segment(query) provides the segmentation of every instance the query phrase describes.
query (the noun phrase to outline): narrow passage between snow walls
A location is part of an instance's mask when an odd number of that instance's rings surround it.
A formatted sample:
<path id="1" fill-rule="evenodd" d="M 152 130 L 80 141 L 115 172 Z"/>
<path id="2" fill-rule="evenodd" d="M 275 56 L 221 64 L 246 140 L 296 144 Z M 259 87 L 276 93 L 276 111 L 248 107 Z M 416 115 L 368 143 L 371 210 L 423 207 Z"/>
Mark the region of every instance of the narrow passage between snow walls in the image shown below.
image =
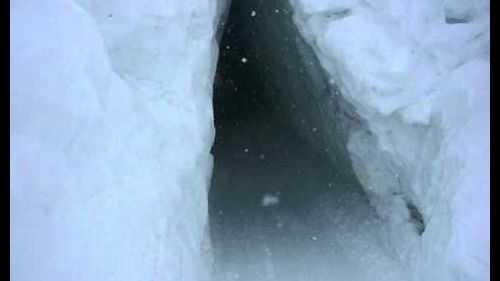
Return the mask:
<path id="1" fill-rule="evenodd" d="M 216 138 L 212 151 L 215 161 L 209 197 L 209 221 L 214 259 L 214 280 L 294 280 L 301 281 L 316 280 L 408 280 L 396 258 L 384 246 L 386 230 L 356 178 L 346 154 L 345 136 L 339 130 L 337 137 L 323 127 L 321 110 L 329 106 L 332 115 L 348 115 L 339 106 L 341 97 L 329 95 L 337 89 L 327 78 L 316 58 L 293 25 L 290 6 L 284 1 L 243 1 L 233 0 L 227 20 L 223 23 L 225 30 L 220 43 L 220 51 L 214 89 L 214 114 L 216 129 Z M 350 114 L 348 124 L 359 127 L 359 117 Z M 336 144 L 331 143 L 331 137 L 336 138 Z"/>
<path id="2" fill-rule="evenodd" d="M 235 0 L 230 3 L 225 0 L 60 0 L 44 1 L 16 0 L 10 2 L 10 277 L 13 281 L 64 280 L 184 281 L 259 280 L 341 280 L 490 281 L 490 140 L 490 0 Z"/>

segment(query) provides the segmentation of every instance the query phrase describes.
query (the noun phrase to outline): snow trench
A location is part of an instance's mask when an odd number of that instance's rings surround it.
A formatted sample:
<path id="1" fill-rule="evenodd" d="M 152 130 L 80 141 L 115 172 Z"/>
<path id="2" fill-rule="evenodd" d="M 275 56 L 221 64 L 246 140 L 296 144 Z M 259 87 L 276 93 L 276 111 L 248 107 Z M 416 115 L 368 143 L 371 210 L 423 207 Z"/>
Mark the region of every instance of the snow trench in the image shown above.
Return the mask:
<path id="1" fill-rule="evenodd" d="M 489 212 L 490 21 L 488 0 L 232 0 L 109 0 L 59 0 L 47 1 L 13 0 L 10 5 L 10 280 L 129 280 L 133 281 L 282 280 L 404 280 L 489 281 L 490 259 Z"/>
<path id="2" fill-rule="evenodd" d="M 215 161 L 209 197 L 209 222 L 213 253 L 214 280 L 333 280 L 410 280 L 404 266 L 387 245 L 388 231 L 370 203 L 353 170 L 347 150 L 348 134 L 366 125 L 349 104 L 343 100 L 336 85 L 330 80 L 310 46 L 304 41 L 292 20 L 292 10 L 286 1 L 233 1 L 228 16 L 221 24 L 224 31 L 219 44 L 219 59 L 214 84 L 214 112 L 216 135 L 212 151 Z M 408 212 L 412 210 L 414 232 L 418 235 L 424 231 L 424 222 L 417 208 L 408 203 Z"/>
<path id="3" fill-rule="evenodd" d="M 287 258 L 284 266 L 275 264 L 280 249 L 291 247 L 278 245 L 292 232 L 277 234 L 275 240 L 264 234 L 258 242 L 245 240 L 232 231 L 238 227 L 247 236 L 275 228 L 268 220 L 277 220 L 280 230 L 287 213 L 301 208 L 286 201 L 271 211 L 261 208 L 281 201 L 283 181 L 267 174 L 271 167 L 259 169 L 254 166 L 285 165 L 279 171 L 303 169 L 292 164 L 315 161 L 285 156 L 278 159 L 259 158 L 266 155 L 250 147 L 270 147 L 274 143 L 280 144 L 275 154 L 312 149 L 326 161 L 311 169 L 317 171 L 326 165 L 328 170 L 341 174 L 362 186 L 361 197 L 367 198 L 376 211 L 376 223 L 383 226 L 375 231 L 380 239 L 375 242 L 366 237 L 357 240 L 381 246 L 374 252 L 387 258 L 387 262 L 364 267 L 371 275 L 346 265 L 335 264 L 336 257 L 323 258 L 317 253 L 312 255 L 318 272 L 312 280 L 331 280 L 324 276 L 333 274 L 340 280 L 407 280 L 485 280 L 489 278 L 489 179 L 489 51 L 489 4 L 484 1 L 465 3 L 452 1 L 419 3 L 391 1 L 233 1 L 226 27 L 227 42 L 222 38 L 220 59 L 215 84 L 214 106 L 218 131 L 214 147 L 215 167 L 209 204 L 220 204 L 221 208 L 211 207 L 211 226 L 223 231 L 211 230 L 215 248 L 216 276 L 224 281 L 241 278 L 273 280 L 286 276 L 290 280 L 309 280 L 294 263 L 300 258 Z M 319 205 L 314 216 L 303 221 L 319 220 L 318 210 L 332 216 L 339 213 L 334 204 Z M 277 124 L 283 124 L 303 143 L 297 146 L 291 136 L 287 138 Z M 252 258 L 263 262 L 259 267 L 250 269 L 241 260 Z M 297 196 L 304 196 L 305 187 L 322 183 L 303 184 L 299 178 L 294 178 L 294 184 L 302 186 Z M 340 268 L 360 275 L 347 277 L 332 272 Z M 359 254 L 353 263 L 361 266 L 368 253 Z M 343 253 L 345 261 L 354 251 L 339 251 L 337 247 L 329 252 Z M 245 176 L 238 170 L 252 171 L 259 176 Z M 271 226 L 259 226 L 252 214 Z M 458 96 L 471 103 L 449 102 Z M 305 176 L 319 179 L 324 177 L 313 172 Z M 342 226 L 324 232 L 334 235 Z M 255 213 L 242 202 L 252 202 Z M 238 214 L 228 214 L 231 205 Z M 238 266 L 243 267 L 244 277 L 238 272 Z M 276 128 L 266 134 L 266 126 Z M 240 190 L 247 186 L 256 192 Z M 320 261 L 330 260 L 323 268 Z M 270 176 L 270 183 L 260 183 Z M 250 249 L 264 249 L 252 254 Z M 254 142 L 238 141 L 247 138 Z M 216 192 L 221 185 L 221 196 Z M 293 186 L 287 189 L 293 195 Z M 456 150 L 463 145 L 464 151 Z M 218 254 L 221 264 L 217 265 Z"/>

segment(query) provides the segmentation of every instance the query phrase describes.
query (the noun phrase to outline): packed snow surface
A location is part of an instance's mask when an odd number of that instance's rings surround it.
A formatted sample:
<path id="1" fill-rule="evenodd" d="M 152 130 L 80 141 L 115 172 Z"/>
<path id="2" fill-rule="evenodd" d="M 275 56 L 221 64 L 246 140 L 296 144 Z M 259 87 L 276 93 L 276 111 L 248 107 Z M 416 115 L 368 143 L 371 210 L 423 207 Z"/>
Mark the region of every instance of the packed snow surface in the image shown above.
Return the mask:
<path id="1" fill-rule="evenodd" d="M 431 0 L 386 1 L 372 0 L 291 0 L 296 25 L 315 51 L 323 67 L 339 87 L 343 98 L 355 107 L 357 112 L 365 121 L 365 128 L 350 133 L 348 147 L 355 171 L 381 217 L 387 222 L 391 232 L 391 243 L 415 280 L 489 280 L 490 262 L 489 240 L 490 176 L 489 142 L 490 130 L 489 116 L 490 112 L 490 29 L 489 0 L 437 1 Z M 411 226 L 411 210 L 418 210 L 425 228 L 420 236 Z"/>
<path id="2" fill-rule="evenodd" d="M 256 104 L 247 103 L 247 112 L 217 124 L 218 131 L 214 148 L 215 163 L 210 195 L 210 230 L 213 244 L 214 260 L 214 281 L 372 281 L 376 280 L 393 281 L 407 281 L 396 256 L 385 248 L 387 233 L 383 223 L 370 205 L 365 193 L 353 176 L 347 177 L 342 172 L 351 167 L 334 167 L 324 155 L 318 155 L 311 145 L 303 141 L 291 128 L 272 113 Z M 258 158 L 262 152 L 268 157 L 263 161 Z M 244 153 L 243 147 L 251 147 L 250 152 Z"/>
<path id="3" fill-rule="evenodd" d="M 216 2 L 207 0 L 183 1 L 74 1 L 66 0 L 40 1 L 11 0 L 10 19 L 10 277 L 14 281 L 45 280 L 129 280 L 196 281 L 208 279 L 207 230 L 207 192 L 213 159 L 209 153 L 214 134 L 211 99 L 211 89 L 216 57 L 214 37 L 216 14 Z"/>

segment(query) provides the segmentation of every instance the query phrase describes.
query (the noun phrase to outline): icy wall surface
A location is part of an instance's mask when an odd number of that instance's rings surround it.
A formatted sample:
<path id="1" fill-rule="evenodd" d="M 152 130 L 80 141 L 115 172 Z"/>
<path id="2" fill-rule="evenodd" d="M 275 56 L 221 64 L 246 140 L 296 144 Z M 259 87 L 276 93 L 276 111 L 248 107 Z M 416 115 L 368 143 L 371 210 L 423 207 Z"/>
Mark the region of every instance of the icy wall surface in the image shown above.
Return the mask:
<path id="1" fill-rule="evenodd" d="M 206 272 L 207 212 L 207 192 L 212 163 L 209 152 L 214 133 L 211 100 L 212 79 L 216 60 L 216 49 L 214 40 L 217 2 L 209 0 L 177 1 L 71 1 L 67 0 L 39 1 L 11 1 L 10 19 L 10 181 L 10 258 L 11 280 L 205 280 L 210 274 Z"/>
<path id="2" fill-rule="evenodd" d="M 414 280 L 489 280 L 489 144 L 489 76 L 489 35 L 489 1 L 387 1 L 369 0 L 363 1 L 289 0 L 295 12 L 294 19 L 303 36 L 313 47 L 323 67 L 331 76 L 332 81 L 339 86 L 342 97 L 354 106 L 367 125 L 350 134 L 348 148 L 355 171 L 381 217 L 386 220 L 391 236 L 386 238 L 388 245 L 403 262 Z"/>

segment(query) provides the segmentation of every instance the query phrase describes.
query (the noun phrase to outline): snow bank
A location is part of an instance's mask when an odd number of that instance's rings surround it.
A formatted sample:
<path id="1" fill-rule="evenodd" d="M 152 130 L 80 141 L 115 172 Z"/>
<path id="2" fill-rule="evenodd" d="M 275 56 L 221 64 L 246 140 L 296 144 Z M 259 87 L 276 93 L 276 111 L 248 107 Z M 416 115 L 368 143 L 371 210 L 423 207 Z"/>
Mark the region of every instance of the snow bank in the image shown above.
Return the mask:
<path id="1" fill-rule="evenodd" d="M 177 1 L 81 1 L 77 4 L 69 0 L 39 1 L 11 1 L 10 44 L 10 115 L 10 264 L 12 280 L 206 280 L 210 274 L 203 258 L 207 258 L 207 192 L 212 163 L 209 152 L 214 133 L 211 100 L 211 89 L 216 57 L 215 37 L 216 1 L 205 0 Z"/>
<path id="2" fill-rule="evenodd" d="M 391 234 L 386 240 L 414 280 L 489 280 L 489 64 L 489 1 L 476 0 L 434 1 L 387 1 L 373 0 L 361 1 L 289 0 L 295 12 L 294 20 L 303 36 L 315 50 L 323 67 L 339 87 L 344 99 L 354 106 L 366 125 L 350 134 L 348 148 L 354 169 L 381 217 L 385 219 Z M 420 215 L 423 222 L 415 223 Z"/>

